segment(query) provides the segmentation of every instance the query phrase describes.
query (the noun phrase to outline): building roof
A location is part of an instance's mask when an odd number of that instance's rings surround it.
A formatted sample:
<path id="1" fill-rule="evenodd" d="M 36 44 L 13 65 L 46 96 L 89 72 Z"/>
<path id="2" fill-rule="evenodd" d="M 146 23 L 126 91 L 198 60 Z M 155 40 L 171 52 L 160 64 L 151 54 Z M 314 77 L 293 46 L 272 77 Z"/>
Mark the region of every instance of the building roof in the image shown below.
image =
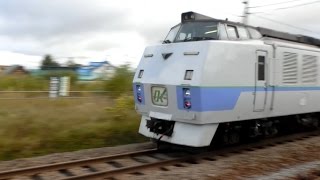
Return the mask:
<path id="1" fill-rule="evenodd" d="M 93 61 L 88 64 L 90 65 L 84 66 L 83 66 L 77 69 L 77 72 L 80 73 L 85 73 L 85 74 L 95 70 L 96 69 L 101 67 L 105 65 L 108 65 L 113 66 L 107 61 L 103 61 L 99 62 L 97 61 Z"/>
<path id="2" fill-rule="evenodd" d="M 28 72 L 24 69 L 24 67 L 20 65 L 13 65 L 11 66 L 3 66 L 1 67 L 5 67 L 3 72 L 2 73 L 2 74 L 7 75 L 11 74 L 18 70 L 20 70 L 26 73 Z"/>
<path id="3" fill-rule="evenodd" d="M 51 67 L 44 67 L 43 70 L 52 71 L 76 71 L 77 69 L 77 67 L 73 67 L 61 66 L 53 66 Z"/>
<path id="4" fill-rule="evenodd" d="M 94 67 L 100 67 L 106 64 L 111 64 L 107 61 L 103 61 L 99 62 L 97 61 L 93 61 L 89 63 L 89 66 Z"/>

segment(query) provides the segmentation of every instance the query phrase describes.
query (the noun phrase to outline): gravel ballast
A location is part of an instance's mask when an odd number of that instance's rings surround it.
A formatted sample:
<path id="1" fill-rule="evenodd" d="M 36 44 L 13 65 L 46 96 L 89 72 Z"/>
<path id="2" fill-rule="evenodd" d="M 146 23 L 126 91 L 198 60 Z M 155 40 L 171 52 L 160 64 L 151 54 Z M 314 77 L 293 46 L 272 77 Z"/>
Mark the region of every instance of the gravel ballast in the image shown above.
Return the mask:
<path id="1" fill-rule="evenodd" d="M 320 165 L 319 167 L 320 159 L 320 137 L 312 137 L 310 138 L 286 143 L 255 150 L 253 151 L 246 151 L 235 154 L 231 154 L 225 157 L 215 157 L 214 161 L 202 160 L 198 161 L 198 164 L 193 164 L 181 163 L 181 165 L 186 167 L 169 166 L 165 168 L 165 171 L 157 169 L 143 171 L 144 175 L 137 176 L 131 175 L 124 175 L 118 179 L 139 179 L 143 180 L 150 179 L 161 179 L 165 180 L 170 179 L 196 180 L 201 179 L 223 180 L 230 179 L 261 179 L 265 180 L 276 179 L 301 179 L 310 180 L 318 178 L 320 180 Z M 319 173 L 319 175 L 315 178 L 308 178 L 315 176 L 313 175 Z"/>

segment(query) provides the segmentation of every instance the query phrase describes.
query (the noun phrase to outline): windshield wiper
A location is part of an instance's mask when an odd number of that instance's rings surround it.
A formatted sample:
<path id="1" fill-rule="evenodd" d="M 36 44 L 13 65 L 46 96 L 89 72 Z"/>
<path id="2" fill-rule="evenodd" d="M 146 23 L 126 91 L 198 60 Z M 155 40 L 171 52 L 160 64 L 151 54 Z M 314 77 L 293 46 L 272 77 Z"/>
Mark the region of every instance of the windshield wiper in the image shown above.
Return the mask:
<path id="1" fill-rule="evenodd" d="M 168 44 L 172 42 L 169 40 L 164 40 L 163 42 L 164 44 Z"/>
<path id="2" fill-rule="evenodd" d="M 202 40 L 217 40 L 217 38 L 209 37 L 203 37 Z"/>
<path id="3" fill-rule="evenodd" d="M 216 38 L 210 37 L 194 37 L 190 38 L 187 38 L 183 40 L 184 42 L 188 41 L 192 41 L 207 40 L 216 40 Z"/>

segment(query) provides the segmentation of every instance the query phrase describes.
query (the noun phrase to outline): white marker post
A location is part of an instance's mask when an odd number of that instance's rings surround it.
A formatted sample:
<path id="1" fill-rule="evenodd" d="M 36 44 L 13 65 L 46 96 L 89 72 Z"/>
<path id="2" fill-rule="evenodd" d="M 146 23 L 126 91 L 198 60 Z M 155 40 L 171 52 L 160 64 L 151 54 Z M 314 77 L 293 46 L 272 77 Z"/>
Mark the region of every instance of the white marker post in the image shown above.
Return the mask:
<path id="1" fill-rule="evenodd" d="M 57 98 L 59 94 L 59 82 L 60 84 L 59 80 L 61 80 L 57 77 L 50 77 L 50 81 L 49 94 L 49 98 Z"/>
<path id="2" fill-rule="evenodd" d="M 64 97 L 69 96 L 70 84 L 70 77 L 64 76 L 66 77 L 61 77 L 60 79 L 60 83 L 59 96 L 63 96 Z"/>

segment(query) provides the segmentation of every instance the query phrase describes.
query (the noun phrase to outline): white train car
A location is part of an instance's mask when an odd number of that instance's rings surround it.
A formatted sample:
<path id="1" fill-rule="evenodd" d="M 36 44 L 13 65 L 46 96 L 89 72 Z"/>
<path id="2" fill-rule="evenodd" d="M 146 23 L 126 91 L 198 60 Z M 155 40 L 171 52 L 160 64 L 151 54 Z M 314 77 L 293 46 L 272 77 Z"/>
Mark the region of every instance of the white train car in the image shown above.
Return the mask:
<path id="1" fill-rule="evenodd" d="M 285 126 L 296 124 L 307 126 L 318 126 L 317 114 L 320 110 L 320 72 L 319 68 L 320 48 L 320 41 L 311 37 L 291 35 L 262 28 L 256 28 L 237 23 L 215 19 L 192 12 L 182 13 L 181 23 L 173 27 L 162 44 L 147 47 L 138 66 L 133 82 L 136 109 L 142 116 L 139 132 L 145 136 L 174 144 L 196 147 L 209 146 L 219 127 L 223 135 L 223 139 L 228 143 L 238 142 L 240 135 L 244 133 L 251 137 L 276 134 L 279 130 L 279 123 L 286 122 Z M 298 115 L 288 121 L 284 118 L 289 115 Z"/>

